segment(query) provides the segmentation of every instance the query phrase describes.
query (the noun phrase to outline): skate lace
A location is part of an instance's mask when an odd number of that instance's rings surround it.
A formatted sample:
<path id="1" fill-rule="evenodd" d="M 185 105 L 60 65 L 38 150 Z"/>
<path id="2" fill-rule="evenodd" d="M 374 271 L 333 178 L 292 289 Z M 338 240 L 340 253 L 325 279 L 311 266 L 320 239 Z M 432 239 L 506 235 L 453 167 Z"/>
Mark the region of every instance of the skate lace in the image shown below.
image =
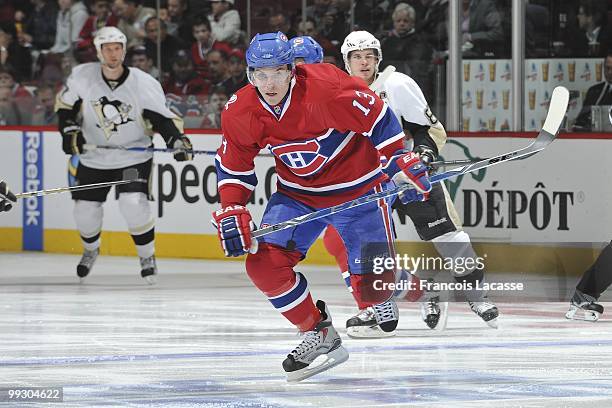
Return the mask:
<path id="1" fill-rule="evenodd" d="M 144 269 L 154 269 L 155 267 L 155 257 L 153 256 L 146 258 L 141 258 L 140 262 L 141 264 L 141 268 Z"/>
<path id="2" fill-rule="evenodd" d="M 381 304 L 373 305 L 372 308 L 375 314 L 377 323 L 379 324 L 394 320 L 397 320 L 398 311 L 395 302 L 388 301 Z"/>
<path id="3" fill-rule="evenodd" d="M 320 342 L 319 336 L 319 332 L 315 331 L 304 332 L 304 340 L 290 353 L 296 357 L 298 357 L 309 352 L 317 346 Z"/>
<path id="4" fill-rule="evenodd" d="M 495 306 L 491 303 L 486 301 L 481 301 L 483 302 L 472 302 L 471 306 L 472 310 L 473 310 L 480 315 L 484 313 Z"/>
<path id="5" fill-rule="evenodd" d="M 79 263 L 81 265 L 89 266 L 94 263 L 95 260 L 97 256 L 97 251 L 95 251 L 85 250 Z"/>
<path id="6" fill-rule="evenodd" d="M 437 301 L 432 299 L 432 300 L 427 301 L 425 305 L 426 313 L 427 315 L 438 314 L 438 306 L 437 308 L 438 303 Z"/>

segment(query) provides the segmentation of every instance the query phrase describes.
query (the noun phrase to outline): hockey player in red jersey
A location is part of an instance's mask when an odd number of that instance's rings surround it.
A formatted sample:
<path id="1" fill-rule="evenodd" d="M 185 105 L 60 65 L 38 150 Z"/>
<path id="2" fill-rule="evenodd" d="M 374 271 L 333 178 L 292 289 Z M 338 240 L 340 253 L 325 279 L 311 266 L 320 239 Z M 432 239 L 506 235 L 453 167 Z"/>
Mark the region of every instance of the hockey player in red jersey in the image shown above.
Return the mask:
<path id="1" fill-rule="evenodd" d="M 389 108 L 362 82 L 327 64 L 295 66 L 293 49 L 286 36 L 281 32 L 255 35 L 246 54 L 249 84 L 230 98 L 222 115 L 223 139 L 216 160 L 221 209 L 212 214 L 226 257 L 247 254 L 246 270 L 254 285 L 261 290 L 275 308 L 304 334 L 304 340 L 282 362 L 288 381 L 299 381 L 348 360 L 348 354 L 341 344 L 341 339 L 333 327 L 328 309 L 323 301 L 313 302 L 305 276 L 293 269 L 305 256 L 309 248 L 327 225 L 333 224 L 340 233 L 351 257 L 362 258 L 361 248 L 370 242 L 385 242 L 387 247 L 383 256 L 393 256 L 393 237 L 388 201 L 381 200 L 265 236 L 256 241 L 250 237 L 255 226 L 246 204 L 257 182 L 254 167 L 254 158 L 262 148 L 268 148 L 275 157 L 277 176 L 277 192 L 272 195 L 260 225 L 270 225 L 326 207 L 342 203 L 372 192 L 386 190 L 390 176 L 398 183 L 410 183 L 414 188 L 407 193 L 418 199 L 431 189 L 426 169 L 420 160 L 411 152 L 394 156 L 403 146 L 404 132 Z M 372 299 L 371 304 L 381 329 L 391 331 L 397 326 L 398 309 L 387 293 L 386 298 Z M 351 277 L 357 281 L 365 280 L 373 272 L 364 266 Z M 388 157 L 391 164 L 384 173 L 380 163 L 380 154 Z M 313 367 L 309 365 L 320 356 L 323 361 Z"/>

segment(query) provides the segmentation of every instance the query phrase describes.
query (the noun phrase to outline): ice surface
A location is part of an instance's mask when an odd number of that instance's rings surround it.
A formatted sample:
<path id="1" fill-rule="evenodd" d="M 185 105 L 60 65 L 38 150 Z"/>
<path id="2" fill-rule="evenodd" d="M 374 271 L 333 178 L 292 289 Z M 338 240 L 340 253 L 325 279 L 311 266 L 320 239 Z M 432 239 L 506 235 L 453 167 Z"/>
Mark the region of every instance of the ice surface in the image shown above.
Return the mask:
<path id="1" fill-rule="evenodd" d="M 350 355 L 348 362 L 299 384 L 287 384 L 280 364 L 288 352 L 301 341 L 294 330 L 248 280 L 242 263 L 159 259 L 160 283 L 152 288 L 140 277 L 138 259 L 100 256 L 87 282 L 79 285 L 75 270 L 79 256 L 43 254 L 1 254 L 0 259 L 0 387 L 23 386 L 64 386 L 64 403 L 47 405 L 73 407 L 123 406 L 246 407 L 359 407 L 364 406 L 499 407 L 612 407 L 612 321 L 605 312 L 601 321 L 593 323 L 565 320 L 568 302 L 526 303 L 500 303 L 500 330 L 490 329 L 462 303 L 451 303 L 447 329 L 442 332 L 428 330 L 419 317 L 417 304 L 402 304 L 398 336 L 377 341 L 348 339 L 343 323 L 357 311 L 336 268 L 304 266 L 299 268 L 309 279 L 312 296 L 326 301 Z"/>

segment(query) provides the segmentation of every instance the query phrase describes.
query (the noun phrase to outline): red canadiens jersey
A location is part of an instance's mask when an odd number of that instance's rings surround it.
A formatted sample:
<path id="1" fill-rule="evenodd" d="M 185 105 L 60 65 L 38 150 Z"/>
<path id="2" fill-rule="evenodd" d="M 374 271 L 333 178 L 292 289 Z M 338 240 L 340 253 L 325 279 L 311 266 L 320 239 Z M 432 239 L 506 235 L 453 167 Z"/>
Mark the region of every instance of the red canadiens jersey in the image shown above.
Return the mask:
<path id="1" fill-rule="evenodd" d="M 298 65 L 291 83 L 289 95 L 277 117 L 252 85 L 245 86 L 232 96 L 226 105 L 221 117 L 223 140 L 217 152 L 216 161 L 218 184 L 222 205 L 245 204 L 257 183 L 254 167 L 254 157 L 266 147 L 275 156 L 277 176 L 277 190 L 314 208 L 322 208 L 338 204 L 361 196 L 386 177 L 381 171 L 380 154 L 389 157 L 403 146 L 404 133 L 396 117 L 383 101 L 371 91 L 361 79 L 351 77 L 331 64 Z"/>

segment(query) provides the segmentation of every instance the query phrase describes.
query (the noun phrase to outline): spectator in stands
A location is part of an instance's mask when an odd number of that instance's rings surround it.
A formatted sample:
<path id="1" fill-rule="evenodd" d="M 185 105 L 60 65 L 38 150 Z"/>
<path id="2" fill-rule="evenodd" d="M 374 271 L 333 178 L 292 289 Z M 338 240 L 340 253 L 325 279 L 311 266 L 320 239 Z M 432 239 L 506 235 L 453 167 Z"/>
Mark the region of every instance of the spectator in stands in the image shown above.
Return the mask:
<path id="1" fill-rule="evenodd" d="M 284 14 L 280 12 L 276 12 L 271 14 L 268 20 L 269 30 L 271 32 L 275 32 L 280 31 L 284 33 L 290 39 L 298 35 L 296 32 L 291 26 L 291 22 L 289 18 Z"/>
<path id="2" fill-rule="evenodd" d="M 575 56 L 602 57 L 607 55 L 609 41 L 611 40 L 610 31 L 607 24 L 607 6 L 604 0 L 580 0 L 577 17 L 579 27 L 582 32 L 582 36 L 577 44 L 577 48 L 574 54 Z"/>
<path id="3" fill-rule="evenodd" d="M 211 0 L 212 13 L 208 16 L 213 37 L 215 40 L 227 42 L 233 45 L 238 43 L 241 33 L 241 21 L 240 16 L 237 10 L 233 9 L 234 0 L 227 0 L 221 1 L 215 0 Z"/>
<path id="4" fill-rule="evenodd" d="M 180 50 L 173 59 L 172 67 L 172 71 L 169 78 L 162 85 L 171 109 L 182 116 L 188 115 L 201 115 L 201 110 L 200 105 L 206 98 L 210 87 L 209 83 L 197 75 L 194 69 L 194 66 L 189 54 L 186 50 Z M 195 95 L 198 98 L 187 98 L 191 95 Z"/>
<path id="5" fill-rule="evenodd" d="M 156 67 L 157 65 L 157 52 L 158 30 L 159 32 L 159 37 L 161 40 L 161 70 L 169 73 L 172 68 L 172 57 L 180 50 L 184 49 L 185 45 L 178 38 L 168 34 L 167 32 L 165 23 L 156 17 L 150 17 L 145 24 L 146 37 L 145 42 L 146 53 L 151 56 Z"/>
<path id="6" fill-rule="evenodd" d="M 148 7 L 143 7 L 140 0 L 114 0 L 114 12 L 119 18 L 119 22 L 117 26 L 126 36 L 128 41 L 128 48 L 137 45 L 143 44 L 145 36 L 145 24 L 148 19 L 156 15 L 156 10 Z"/>
<path id="7" fill-rule="evenodd" d="M 315 22 L 315 25 L 322 25 L 322 21 L 325 15 L 328 11 L 331 6 L 331 0 L 314 0 L 314 4 L 306 7 L 306 17 L 311 20 Z"/>
<path id="8" fill-rule="evenodd" d="M 354 20 L 355 24 L 352 31 L 359 30 L 364 30 L 373 33 L 380 33 L 382 30 L 384 21 L 389 12 L 390 2 L 386 1 L 370 0 L 354 0 Z"/>
<path id="9" fill-rule="evenodd" d="M 417 16 L 417 21 L 416 30 L 423 35 L 427 42 L 432 46 L 434 50 L 440 52 L 448 50 L 448 0 L 420 0 L 423 6 L 424 14 L 421 16 Z"/>
<path id="10" fill-rule="evenodd" d="M 320 44 L 324 51 L 325 55 L 333 53 L 338 52 L 338 47 L 334 46 L 329 39 L 320 34 L 316 27 L 314 20 L 310 19 L 306 19 L 306 21 L 300 21 L 298 24 L 298 36 L 302 36 L 307 35 L 313 38 Z"/>
<path id="11" fill-rule="evenodd" d="M 347 35 L 351 32 L 350 22 L 351 20 L 350 16 L 351 0 L 332 0 L 331 6 L 325 14 L 322 21 L 322 25 L 318 26 L 318 31 L 334 45 L 339 46 Z"/>
<path id="12" fill-rule="evenodd" d="M 22 120 L 21 115 L 17 106 L 11 93 L 11 89 L 7 87 L 0 87 L 0 126 L 9 126 L 22 125 L 24 124 Z"/>
<path id="13" fill-rule="evenodd" d="M 505 46 L 503 43 L 504 35 L 501 16 L 495 4 L 492 0 L 463 0 L 463 19 L 462 23 L 463 41 L 463 56 L 466 58 L 489 57 L 501 57 Z"/>
<path id="14" fill-rule="evenodd" d="M 31 79 L 32 67 L 32 60 L 29 48 L 20 45 L 16 39 L 16 35 L 14 25 L 4 23 L 0 25 L 0 66 L 5 67 L 12 70 L 18 81 L 25 81 Z"/>
<path id="15" fill-rule="evenodd" d="M 382 40 L 381 49 L 382 47 L 383 64 L 388 65 L 393 65 L 400 71 L 412 77 L 422 89 L 429 101 L 433 93 L 432 78 L 432 66 L 431 62 L 433 50 L 423 37 L 415 29 L 416 13 L 414 8 L 406 3 L 398 3 L 392 14 L 393 28 Z"/>
<path id="16" fill-rule="evenodd" d="M 604 63 L 604 74 L 605 80 L 602 82 L 594 85 L 589 88 L 585 97 L 582 108 L 575 122 L 575 130 L 591 130 L 591 107 L 599 105 L 612 105 L 612 53 L 606 56 Z"/>
<path id="17" fill-rule="evenodd" d="M 184 44 L 190 44 L 193 40 L 191 28 L 187 14 L 187 4 L 186 0 L 168 0 L 167 6 L 168 14 L 168 22 L 167 20 L 168 33 L 180 39 Z"/>
<path id="18" fill-rule="evenodd" d="M 49 51 L 58 54 L 73 50 L 79 38 L 79 34 L 89 16 L 86 6 L 80 1 L 76 0 L 58 0 L 59 8 L 59 12 L 57 16 L 56 35 L 54 44 Z"/>
<path id="19" fill-rule="evenodd" d="M 147 54 L 145 46 L 137 46 L 129 50 L 130 59 L 129 59 L 131 66 L 138 68 L 143 71 L 158 79 L 159 81 L 159 72 L 158 68 L 154 66 L 153 60 L 151 56 Z"/>
<path id="20" fill-rule="evenodd" d="M 209 74 L 206 59 L 208 52 L 214 49 L 221 50 L 229 54 L 232 49 L 228 43 L 220 41 L 214 39 L 211 32 L 210 23 L 207 18 L 200 16 L 194 20 L 192 28 L 192 33 L 195 40 L 192 44 L 191 49 L 191 57 L 194 63 L 196 72 L 204 79 L 208 79 Z"/>
<path id="21" fill-rule="evenodd" d="M 52 47 L 55 41 L 57 16 L 58 12 L 58 8 L 57 1 L 53 0 L 33 0 L 33 9 L 26 17 L 24 21 L 24 31 L 17 36 L 19 44 L 25 47 L 30 47 L 35 50 L 46 50 Z"/>
<path id="22" fill-rule="evenodd" d="M 79 40 L 76 47 L 75 59 L 80 63 L 97 61 L 96 52 L 93 42 L 94 34 L 101 28 L 107 26 L 117 26 L 119 20 L 117 16 L 112 13 L 111 8 L 111 0 L 94 0 L 92 7 L 93 14 L 88 18 L 79 35 Z"/>
<path id="23" fill-rule="evenodd" d="M 528 1 L 525 7 L 525 50 L 527 58 L 539 58 L 549 56 L 550 52 L 549 48 L 552 41 L 551 34 L 551 22 L 550 13 L 546 6 L 538 4 L 534 4 Z M 511 33 L 511 7 L 509 12 L 506 16 L 505 26 L 508 28 L 504 29 L 506 33 Z M 511 42 L 507 45 L 510 46 Z"/>
<path id="24" fill-rule="evenodd" d="M 50 125 L 57 125 L 58 121 L 57 115 L 54 108 L 55 102 L 55 96 L 54 87 L 49 84 L 43 84 L 37 88 L 36 95 L 36 101 L 30 124 L 35 125 L 47 126 Z"/>
<path id="25" fill-rule="evenodd" d="M 15 74 L 15 70 L 5 67 L 0 67 L 0 87 L 10 88 L 12 96 L 18 99 L 25 98 L 33 98 L 34 96 L 33 92 L 27 87 L 23 85 L 16 79 Z"/>
<path id="26" fill-rule="evenodd" d="M 212 86 L 221 86 L 223 82 L 229 77 L 228 73 L 227 64 L 227 54 L 220 50 L 213 50 L 208 53 L 206 57 L 208 68 L 209 77 L 208 78 Z"/>
<path id="27" fill-rule="evenodd" d="M 246 74 L 246 66 L 245 53 L 239 49 L 233 49 L 229 55 L 228 62 L 228 71 L 231 76 L 222 83 L 223 89 L 224 87 L 229 96 L 248 84 L 248 80 Z"/>
<path id="28" fill-rule="evenodd" d="M 218 86 L 213 89 L 210 94 L 207 106 L 208 112 L 201 123 L 200 127 L 205 129 L 208 128 L 221 128 L 221 113 L 224 107 L 228 100 L 228 93 L 222 86 Z"/>

